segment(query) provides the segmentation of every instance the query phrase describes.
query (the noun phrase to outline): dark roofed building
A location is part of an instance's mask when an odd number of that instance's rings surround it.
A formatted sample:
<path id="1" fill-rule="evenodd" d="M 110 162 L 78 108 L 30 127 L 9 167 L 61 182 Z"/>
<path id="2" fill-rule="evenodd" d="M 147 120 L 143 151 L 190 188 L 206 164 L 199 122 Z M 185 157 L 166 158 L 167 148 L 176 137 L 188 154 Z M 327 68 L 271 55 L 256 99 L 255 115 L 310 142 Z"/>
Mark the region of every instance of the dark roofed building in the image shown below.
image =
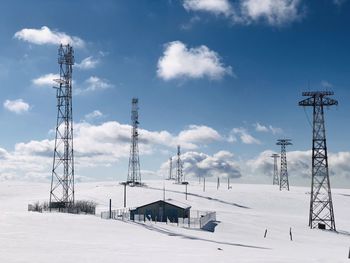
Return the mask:
<path id="1" fill-rule="evenodd" d="M 135 219 L 135 215 L 142 215 L 152 221 L 165 222 L 169 220 L 174 223 L 174 222 L 178 223 L 178 218 L 190 218 L 190 210 L 191 206 L 171 199 L 166 200 L 161 200 L 150 203 L 130 210 L 130 219 L 133 220 Z"/>

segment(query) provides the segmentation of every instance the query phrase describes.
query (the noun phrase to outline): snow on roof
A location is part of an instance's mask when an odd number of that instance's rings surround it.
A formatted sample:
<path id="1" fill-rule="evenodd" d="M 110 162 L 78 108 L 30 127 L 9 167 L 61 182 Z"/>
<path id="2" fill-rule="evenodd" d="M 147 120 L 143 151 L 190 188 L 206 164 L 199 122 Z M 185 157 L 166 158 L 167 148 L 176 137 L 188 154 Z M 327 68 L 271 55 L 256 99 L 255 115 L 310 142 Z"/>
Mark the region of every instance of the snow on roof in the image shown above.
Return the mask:
<path id="1" fill-rule="evenodd" d="M 137 209 L 152 204 L 159 202 L 164 202 L 169 204 L 183 209 L 188 209 L 192 207 L 189 205 L 176 200 L 171 199 L 167 199 L 165 200 L 159 200 L 142 205 L 135 207 L 132 209 L 131 210 Z"/>
<path id="2" fill-rule="evenodd" d="M 178 207 L 185 209 L 191 208 L 191 206 L 187 204 L 176 200 L 170 199 L 166 199 L 165 202 Z"/>

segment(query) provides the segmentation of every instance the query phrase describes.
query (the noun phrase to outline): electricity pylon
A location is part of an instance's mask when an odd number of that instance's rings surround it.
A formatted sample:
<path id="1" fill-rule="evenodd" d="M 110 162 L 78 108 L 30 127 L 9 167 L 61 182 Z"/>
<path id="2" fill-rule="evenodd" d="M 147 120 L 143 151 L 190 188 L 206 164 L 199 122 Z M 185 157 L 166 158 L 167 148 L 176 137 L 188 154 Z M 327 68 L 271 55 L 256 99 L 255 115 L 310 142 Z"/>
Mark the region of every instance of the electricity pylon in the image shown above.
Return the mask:
<path id="1" fill-rule="evenodd" d="M 299 102 L 299 106 L 313 106 L 313 131 L 312 154 L 312 173 L 311 192 L 309 218 L 309 224 L 310 228 L 325 228 L 326 226 L 331 230 L 336 231 L 334 214 L 328 167 L 328 161 L 324 117 L 324 106 L 338 105 L 338 101 L 330 98 L 328 96 L 334 95 L 334 92 L 324 91 L 317 91 L 313 92 L 303 92 L 302 95 L 309 97 Z"/>
<path id="2" fill-rule="evenodd" d="M 56 81 L 58 85 L 56 88 L 57 108 L 58 110 L 57 115 L 55 143 L 53 162 L 50 196 L 49 204 L 50 208 L 65 208 L 74 203 L 74 166 L 73 143 L 73 130 L 72 107 L 72 67 L 74 63 L 74 54 L 73 47 L 69 45 L 60 45 L 58 51 L 58 63 L 60 67 L 60 77 Z"/>
<path id="3" fill-rule="evenodd" d="M 287 167 L 286 144 L 287 145 L 292 145 L 291 140 L 289 139 L 279 139 L 276 144 L 279 145 L 281 145 L 281 159 L 280 178 L 280 190 L 281 190 L 285 189 L 289 191 L 289 183 Z"/>

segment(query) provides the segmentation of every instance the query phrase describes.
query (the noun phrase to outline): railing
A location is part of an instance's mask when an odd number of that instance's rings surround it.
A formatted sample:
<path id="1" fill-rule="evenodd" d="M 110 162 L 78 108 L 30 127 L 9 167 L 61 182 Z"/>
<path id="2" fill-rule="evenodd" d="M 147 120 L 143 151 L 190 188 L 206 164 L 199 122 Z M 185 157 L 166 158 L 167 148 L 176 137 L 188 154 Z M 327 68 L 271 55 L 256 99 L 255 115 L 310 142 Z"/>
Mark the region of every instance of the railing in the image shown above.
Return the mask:
<path id="1" fill-rule="evenodd" d="M 209 222 L 216 221 L 216 212 L 210 211 L 191 211 L 191 218 L 177 218 L 177 222 L 173 222 L 168 218 L 166 222 L 161 222 L 149 220 L 146 215 L 140 214 L 134 214 L 134 220 L 132 220 L 136 222 L 155 223 L 161 223 L 180 227 L 191 228 L 203 229 Z M 130 213 L 129 209 L 120 209 L 116 210 L 106 211 L 101 212 L 101 218 L 106 219 L 110 219 L 126 221 L 130 221 Z"/>
<path id="2" fill-rule="evenodd" d="M 200 228 L 202 229 L 210 222 L 216 221 L 216 212 L 207 212 L 206 214 L 201 216 L 200 219 Z"/>

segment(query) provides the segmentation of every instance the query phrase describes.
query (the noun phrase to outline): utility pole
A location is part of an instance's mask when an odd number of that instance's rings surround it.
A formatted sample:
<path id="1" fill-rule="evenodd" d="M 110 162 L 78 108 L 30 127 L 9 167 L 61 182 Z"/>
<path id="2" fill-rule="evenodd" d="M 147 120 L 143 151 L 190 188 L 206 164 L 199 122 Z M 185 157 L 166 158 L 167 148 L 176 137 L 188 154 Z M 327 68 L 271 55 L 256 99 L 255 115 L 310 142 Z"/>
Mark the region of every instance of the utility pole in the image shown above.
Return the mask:
<path id="1" fill-rule="evenodd" d="M 60 44 L 58 51 L 58 62 L 60 69 L 60 77 L 54 81 L 59 85 L 55 87 L 56 91 L 57 105 L 57 116 L 54 154 L 53 161 L 51 186 L 49 202 L 49 208 L 66 208 L 73 204 L 75 199 L 74 194 L 74 165 L 73 142 L 73 128 L 72 105 L 72 68 L 74 64 L 74 51 L 72 46 Z"/>
<path id="2" fill-rule="evenodd" d="M 272 154 L 272 156 L 270 157 L 274 158 L 274 166 L 273 181 L 273 185 L 279 185 L 278 167 L 277 164 L 277 158 L 279 158 L 279 155 L 277 154 Z"/>
<path id="3" fill-rule="evenodd" d="M 280 190 L 281 190 L 285 189 L 289 191 L 289 184 L 287 166 L 286 145 L 292 145 L 291 140 L 289 139 L 279 139 L 276 144 L 279 145 L 281 145 L 281 159 L 280 178 Z"/>
<path id="4" fill-rule="evenodd" d="M 139 117 L 138 112 L 139 107 L 138 106 L 138 98 L 133 98 L 132 101 L 131 119 L 132 127 L 131 142 L 130 153 L 128 170 L 127 183 L 131 186 L 141 186 L 141 182 L 140 163 L 139 159 L 138 138 L 138 127 L 139 123 L 138 118 Z"/>
<path id="5" fill-rule="evenodd" d="M 338 105 L 338 101 L 331 98 L 329 96 L 334 95 L 334 92 L 326 91 L 316 91 L 314 92 L 303 92 L 302 95 L 307 97 L 309 97 L 299 102 L 299 106 L 309 106 L 313 107 L 313 129 L 312 152 L 312 171 L 311 194 L 310 200 L 309 223 L 310 228 L 326 228 L 326 226 L 331 230 L 336 231 L 334 214 L 330 183 L 328 167 L 328 161 L 325 130 L 324 115 L 324 106 L 329 106 Z"/>

